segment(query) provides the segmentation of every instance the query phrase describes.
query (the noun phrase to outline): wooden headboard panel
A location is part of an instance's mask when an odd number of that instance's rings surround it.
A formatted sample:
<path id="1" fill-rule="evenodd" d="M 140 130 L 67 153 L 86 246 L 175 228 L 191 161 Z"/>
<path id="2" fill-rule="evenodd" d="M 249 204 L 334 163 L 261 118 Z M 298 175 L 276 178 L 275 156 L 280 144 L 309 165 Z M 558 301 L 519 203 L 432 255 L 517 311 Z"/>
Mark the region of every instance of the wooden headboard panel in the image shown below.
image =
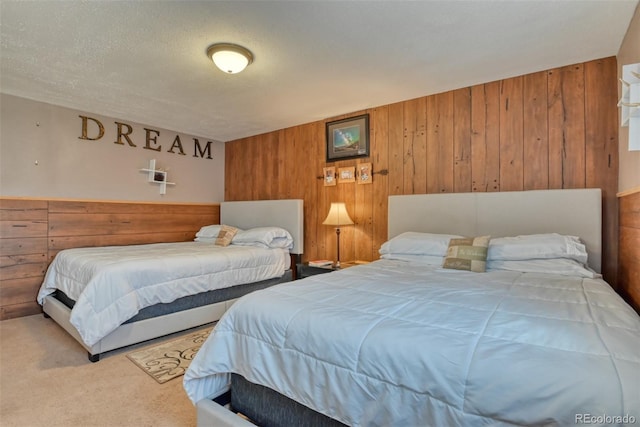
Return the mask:
<path id="1" fill-rule="evenodd" d="M 600 189 L 568 189 L 566 190 L 542 190 L 484 193 L 457 193 L 393 196 L 389 196 L 389 224 L 388 233 L 389 239 L 405 231 L 416 231 L 473 236 L 484 235 L 499 237 L 553 232 L 569 235 L 579 236 L 586 245 L 589 256 L 589 266 L 597 272 L 601 272 L 602 244 L 602 197 Z"/>
<path id="2" fill-rule="evenodd" d="M 102 201 L 13 198 L 0 198 L 0 320 L 40 313 L 41 309 L 35 298 L 49 263 L 60 249 L 93 246 L 124 245 L 165 242 L 191 241 L 201 226 L 220 223 L 220 204 L 125 202 Z"/>

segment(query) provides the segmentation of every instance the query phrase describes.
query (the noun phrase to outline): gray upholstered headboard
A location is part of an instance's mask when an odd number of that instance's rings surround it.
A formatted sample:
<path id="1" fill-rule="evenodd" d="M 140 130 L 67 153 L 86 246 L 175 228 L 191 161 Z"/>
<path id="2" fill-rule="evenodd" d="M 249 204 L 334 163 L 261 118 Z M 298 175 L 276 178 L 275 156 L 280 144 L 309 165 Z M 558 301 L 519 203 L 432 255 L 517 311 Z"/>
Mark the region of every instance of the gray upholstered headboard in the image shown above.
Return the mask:
<path id="1" fill-rule="evenodd" d="M 221 224 L 225 224 L 244 229 L 267 226 L 277 226 L 286 229 L 292 236 L 294 240 L 294 247 L 290 252 L 294 254 L 302 254 L 304 247 L 304 229 L 303 200 L 299 199 L 287 199 L 283 200 L 236 201 L 228 202 L 221 202 L 220 207 L 220 220 Z"/>
<path id="2" fill-rule="evenodd" d="M 405 231 L 416 231 L 470 236 L 485 235 L 500 237 L 553 232 L 580 237 L 585 244 L 589 255 L 589 266 L 597 272 L 601 272 L 602 242 L 602 198 L 600 189 L 572 189 L 568 190 L 542 190 L 484 193 L 457 193 L 389 196 L 388 237 L 391 238 Z"/>

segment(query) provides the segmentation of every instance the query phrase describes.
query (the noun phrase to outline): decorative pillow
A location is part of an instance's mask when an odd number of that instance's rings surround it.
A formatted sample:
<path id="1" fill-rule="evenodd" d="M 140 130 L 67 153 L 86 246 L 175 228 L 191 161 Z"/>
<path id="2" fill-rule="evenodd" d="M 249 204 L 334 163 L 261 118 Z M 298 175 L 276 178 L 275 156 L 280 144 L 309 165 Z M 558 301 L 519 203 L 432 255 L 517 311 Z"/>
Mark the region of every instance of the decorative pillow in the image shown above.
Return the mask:
<path id="1" fill-rule="evenodd" d="M 524 235 L 512 237 L 504 237 L 491 239 L 488 251 L 488 260 L 518 260 L 541 259 L 568 258 L 579 262 L 583 264 L 587 263 L 587 253 L 585 245 L 581 243 L 580 238 L 573 236 L 562 235 L 555 233 L 542 234 Z"/>
<path id="2" fill-rule="evenodd" d="M 204 226 L 196 233 L 196 237 L 205 237 L 216 238 L 218 235 L 222 226 L 219 224 L 215 224 L 213 225 Z"/>
<path id="3" fill-rule="evenodd" d="M 293 239 L 290 233 L 285 229 L 273 226 L 271 227 L 257 227 L 246 230 L 239 231 L 232 240 L 232 245 L 255 246 L 270 248 L 274 248 L 293 249 Z"/>
<path id="4" fill-rule="evenodd" d="M 399 254 L 423 255 L 444 257 L 446 253 L 449 242 L 452 238 L 458 238 L 463 237 L 458 235 L 441 234 L 437 234 L 417 232 L 405 232 L 389 240 L 382 245 L 379 251 L 380 255 Z"/>
<path id="5" fill-rule="evenodd" d="M 226 225 L 222 225 L 216 240 L 215 244 L 219 246 L 228 246 L 238 231 L 238 228 Z"/>
<path id="6" fill-rule="evenodd" d="M 443 268 L 452 269 L 463 270 L 475 272 L 484 272 L 486 268 L 486 262 L 490 236 L 482 236 L 473 238 L 455 238 L 450 240 L 445 259 L 443 264 Z"/>

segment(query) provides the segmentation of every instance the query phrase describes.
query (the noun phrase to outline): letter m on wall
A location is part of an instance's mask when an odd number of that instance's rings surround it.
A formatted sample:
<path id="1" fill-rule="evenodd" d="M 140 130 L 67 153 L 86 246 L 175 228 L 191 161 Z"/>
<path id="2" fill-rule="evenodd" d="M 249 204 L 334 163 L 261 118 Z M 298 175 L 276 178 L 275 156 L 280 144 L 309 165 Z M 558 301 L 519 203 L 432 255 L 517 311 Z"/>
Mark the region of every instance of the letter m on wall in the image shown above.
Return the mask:
<path id="1" fill-rule="evenodd" d="M 194 156 L 192 157 L 200 157 L 204 158 L 206 152 L 206 158 L 208 159 L 212 159 L 211 152 L 211 146 L 212 142 L 211 141 L 207 141 L 205 148 L 203 150 L 198 139 L 194 137 Z"/>

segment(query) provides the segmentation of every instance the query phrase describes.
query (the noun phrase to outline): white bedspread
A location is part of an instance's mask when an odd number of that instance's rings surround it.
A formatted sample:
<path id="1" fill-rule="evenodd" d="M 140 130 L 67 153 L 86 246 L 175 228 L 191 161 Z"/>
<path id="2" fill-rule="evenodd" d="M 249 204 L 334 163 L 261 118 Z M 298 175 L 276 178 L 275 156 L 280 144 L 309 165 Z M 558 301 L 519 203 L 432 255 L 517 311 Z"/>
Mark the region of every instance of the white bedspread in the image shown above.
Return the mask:
<path id="1" fill-rule="evenodd" d="M 48 270 L 38 295 L 38 301 L 41 305 L 45 297 L 59 288 L 76 302 L 69 319 L 88 346 L 93 345 L 144 308 L 159 303 L 167 303 L 184 296 L 231 286 L 259 281 L 282 276 L 290 264 L 289 251 L 281 249 L 268 249 L 251 246 L 233 246 L 221 247 L 211 243 L 191 242 L 67 249 L 58 253 Z"/>
<path id="2" fill-rule="evenodd" d="M 230 371 L 277 391 L 309 407 L 349 425 L 364 426 L 574 425 L 579 417 L 633 417 L 640 422 L 640 318 L 603 280 L 507 271 L 473 273 L 387 260 L 379 261 L 272 287 L 241 298 L 223 317 L 193 361 L 183 380 L 185 389 L 193 403 L 226 390 Z M 622 418 L 603 418 L 607 425 L 621 424 Z"/>

